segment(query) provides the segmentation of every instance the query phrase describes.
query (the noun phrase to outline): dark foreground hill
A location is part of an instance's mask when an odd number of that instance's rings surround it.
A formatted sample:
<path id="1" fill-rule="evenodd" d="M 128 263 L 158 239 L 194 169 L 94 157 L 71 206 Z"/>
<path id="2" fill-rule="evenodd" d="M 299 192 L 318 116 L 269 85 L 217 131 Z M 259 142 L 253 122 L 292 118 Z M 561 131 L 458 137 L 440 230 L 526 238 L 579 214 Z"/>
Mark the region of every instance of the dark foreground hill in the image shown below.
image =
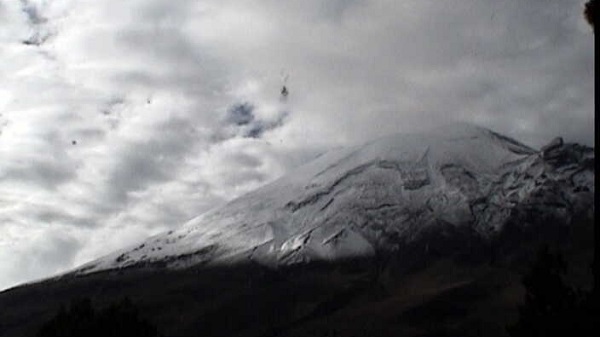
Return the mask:
<path id="1" fill-rule="evenodd" d="M 60 277 L 0 292 L 0 336 L 34 336 L 42 324 L 73 298 L 89 297 L 100 308 L 127 296 L 137 304 L 141 314 L 167 336 L 506 336 L 506 326 L 517 319 L 517 307 L 525 294 L 520 279 L 542 242 L 562 251 L 571 268 L 566 280 L 581 289 L 591 287 L 591 265 L 593 253 L 594 175 L 594 149 L 557 140 L 539 152 L 484 128 L 454 126 L 426 134 L 393 136 L 358 147 L 327 154 L 269 185 L 189 222 L 178 230 L 155 236 L 141 243 L 92 262 Z"/>

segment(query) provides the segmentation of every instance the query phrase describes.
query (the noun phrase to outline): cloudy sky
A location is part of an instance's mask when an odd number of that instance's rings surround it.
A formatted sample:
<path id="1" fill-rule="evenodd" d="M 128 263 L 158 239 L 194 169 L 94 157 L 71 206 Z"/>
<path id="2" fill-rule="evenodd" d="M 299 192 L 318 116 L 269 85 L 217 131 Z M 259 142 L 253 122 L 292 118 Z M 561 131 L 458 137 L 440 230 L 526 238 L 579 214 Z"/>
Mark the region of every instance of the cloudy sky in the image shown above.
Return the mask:
<path id="1" fill-rule="evenodd" d="M 593 33 L 582 17 L 583 0 L 229 0 L 0 0 L 0 289 L 60 272 L 156 233 L 172 228 L 203 212 L 270 181 L 327 149 L 392 133 L 420 130 L 457 120 L 484 125 L 537 148 L 560 134 L 567 140 L 593 145 Z M 286 101 L 281 100 L 280 91 L 285 78 L 290 93 Z"/>

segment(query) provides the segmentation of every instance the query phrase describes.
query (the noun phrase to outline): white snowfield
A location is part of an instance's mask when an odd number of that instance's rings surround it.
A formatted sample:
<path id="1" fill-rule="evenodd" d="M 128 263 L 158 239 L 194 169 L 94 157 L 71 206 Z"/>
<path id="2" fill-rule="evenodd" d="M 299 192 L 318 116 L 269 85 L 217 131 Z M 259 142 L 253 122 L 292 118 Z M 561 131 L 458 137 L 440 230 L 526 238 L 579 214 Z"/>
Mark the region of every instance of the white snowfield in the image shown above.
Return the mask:
<path id="1" fill-rule="evenodd" d="M 433 224 L 445 223 L 449 226 L 471 226 L 484 237 L 501 230 L 512 208 L 520 203 L 533 200 L 549 183 L 567 179 L 565 190 L 578 189 L 593 194 L 594 169 L 586 170 L 575 164 L 557 168 L 543 158 L 542 153 L 484 128 L 461 124 L 440 128 L 424 134 L 403 134 L 386 137 L 363 145 L 327 153 L 270 184 L 193 219 L 176 230 L 154 236 L 137 245 L 111 254 L 77 268 L 74 273 L 87 273 L 133 266 L 153 265 L 174 268 L 182 268 L 194 265 L 232 263 L 250 260 L 273 267 L 310 260 L 332 260 L 349 257 L 373 255 L 376 251 L 391 249 L 417 238 L 422 230 Z M 564 202 L 572 207 L 588 208 L 589 195 L 581 197 L 575 192 L 568 192 Z M 593 150 L 588 156 L 593 160 Z"/>

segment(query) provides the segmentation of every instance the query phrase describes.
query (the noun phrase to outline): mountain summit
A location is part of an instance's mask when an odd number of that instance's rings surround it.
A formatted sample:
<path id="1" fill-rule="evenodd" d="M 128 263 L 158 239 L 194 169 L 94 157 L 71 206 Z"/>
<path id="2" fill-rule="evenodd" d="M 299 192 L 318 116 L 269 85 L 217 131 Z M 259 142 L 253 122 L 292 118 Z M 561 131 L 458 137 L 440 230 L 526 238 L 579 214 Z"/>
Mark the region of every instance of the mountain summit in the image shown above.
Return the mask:
<path id="1" fill-rule="evenodd" d="M 199 216 L 176 230 L 155 236 L 131 248 L 116 252 L 78 268 L 74 273 L 79 274 L 129 267 L 153 267 L 183 268 L 195 265 L 216 265 L 250 261 L 273 267 L 317 260 L 331 261 L 341 259 L 391 253 L 420 240 L 433 231 L 467 231 L 483 240 L 490 240 L 500 235 L 508 223 L 520 222 L 523 227 L 539 220 L 533 214 L 543 214 L 544 219 L 567 219 L 593 206 L 593 150 L 575 145 L 568 145 L 555 141 L 542 151 L 537 151 L 516 141 L 484 128 L 463 124 L 456 124 L 420 134 L 402 134 L 385 137 L 363 145 L 327 153 L 270 184 Z"/>

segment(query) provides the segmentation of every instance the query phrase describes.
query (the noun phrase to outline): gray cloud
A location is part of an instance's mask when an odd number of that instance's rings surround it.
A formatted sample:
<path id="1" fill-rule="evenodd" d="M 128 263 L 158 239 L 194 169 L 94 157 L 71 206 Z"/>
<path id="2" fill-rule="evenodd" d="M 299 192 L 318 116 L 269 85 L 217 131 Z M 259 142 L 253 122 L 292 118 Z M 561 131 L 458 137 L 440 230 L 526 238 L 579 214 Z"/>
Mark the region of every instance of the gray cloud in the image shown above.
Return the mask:
<path id="1" fill-rule="evenodd" d="M 21 0 L 22 7 L 22 11 L 27 15 L 27 18 L 30 24 L 35 25 L 44 24 L 47 20 L 47 19 L 43 17 L 40 13 L 38 8 L 28 0 Z"/>
<path id="2" fill-rule="evenodd" d="M 39 46 L 48 40 L 52 36 L 51 32 L 46 29 L 42 26 L 48 21 L 43 15 L 42 17 L 41 11 L 37 4 L 31 2 L 27 0 L 21 0 L 21 11 L 25 14 L 30 27 L 31 32 L 29 37 L 21 42 L 25 45 Z"/>
<path id="3" fill-rule="evenodd" d="M 236 103 L 228 108 L 224 119 L 225 125 L 224 133 L 219 134 L 214 136 L 225 139 L 238 136 L 254 138 L 260 138 L 267 132 L 282 126 L 289 114 L 286 110 L 280 110 L 274 115 L 258 118 L 255 115 L 256 107 L 250 103 L 246 102 L 242 103 Z"/>
<path id="4" fill-rule="evenodd" d="M 136 191 L 150 184 L 169 179 L 184 155 L 195 147 L 195 141 L 186 121 L 182 120 L 171 119 L 157 126 L 158 130 L 153 133 L 153 138 L 140 142 L 131 142 L 122 147 L 117 155 L 120 160 L 115 162 L 109 173 L 107 187 L 112 189 L 109 193 L 110 198 L 116 203 L 126 203 L 127 192 Z"/>
<path id="5" fill-rule="evenodd" d="M 228 122 L 235 124 L 233 125 L 241 126 L 250 124 L 255 119 L 253 112 L 255 107 L 249 103 L 245 102 L 244 103 L 236 104 L 231 107 L 227 110 L 227 118 Z"/>
<path id="6" fill-rule="evenodd" d="M 69 268 L 150 235 L 174 227 L 204 211 L 262 185 L 332 147 L 360 142 L 390 133 L 422 130 L 455 120 L 474 122 L 538 147 L 557 135 L 590 145 L 593 141 L 594 82 L 593 33 L 582 17 L 583 0 L 483 0 L 381 0 L 324 1 L 310 0 L 209 0 L 205 1 L 135 0 L 128 1 L 26 0 L 0 2 L 0 197 L 0 288 Z M 254 107 L 238 116 L 230 111 L 243 101 Z M 287 74 L 288 98 L 280 101 L 280 92 Z"/>
<path id="7" fill-rule="evenodd" d="M 0 265 L 0 275 L 2 275 L 2 280 L 0 286 L 8 286 L 24 280 L 33 280 L 48 276 L 66 268 L 73 260 L 77 252 L 81 247 L 77 240 L 64 232 L 61 233 L 51 229 L 39 230 L 29 231 L 27 240 L 24 240 L 23 244 L 7 246 L 6 242 L 0 241 L 0 259 L 2 262 Z M 19 242 L 20 240 L 13 238 L 11 239 Z M 7 233 L 5 227 L 3 233 Z"/>

